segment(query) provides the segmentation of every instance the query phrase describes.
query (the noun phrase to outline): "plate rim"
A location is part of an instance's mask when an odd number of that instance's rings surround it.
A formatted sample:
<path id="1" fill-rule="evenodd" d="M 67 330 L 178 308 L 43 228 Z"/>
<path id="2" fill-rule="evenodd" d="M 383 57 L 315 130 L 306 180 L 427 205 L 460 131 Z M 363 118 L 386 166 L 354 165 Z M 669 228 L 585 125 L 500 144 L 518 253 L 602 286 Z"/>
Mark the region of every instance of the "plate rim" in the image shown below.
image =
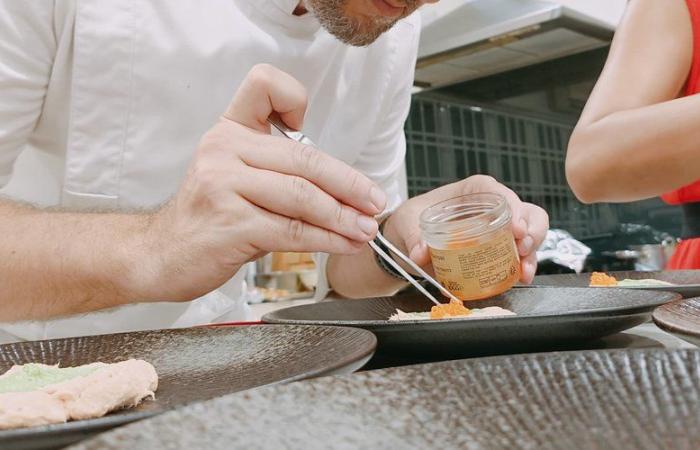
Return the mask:
<path id="1" fill-rule="evenodd" d="M 477 358 L 466 358 L 454 360 L 432 362 L 380 369 L 372 371 L 380 375 L 389 374 L 393 376 L 393 372 L 409 370 L 422 366 L 430 366 L 434 367 L 445 366 L 449 369 L 451 365 L 460 370 L 471 370 L 474 365 L 485 364 L 498 364 L 509 359 L 520 361 L 528 359 L 542 359 L 546 361 L 555 358 L 567 358 L 578 356 L 585 358 L 601 354 L 613 357 L 620 355 L 630 357 L 641 355 L 648 361 L 658 355 L 662 354 L 671 355 L 700 353 L 700 348 L 665 348 L 649 347 L 651 348 L 607 349 L 571 350 L 490 356 Z M 92 437 L 90 443 L 101 443 L 102 437 Z M 229 398 L 240 396 L 240 392 L 225 396 Z M 122 430 L 111 430 L 110 433 L 125 432 Z M 327 387 L 326 391 L 332 391 L 334 387 Z M 576 373 L 569 369 L 568 373 Z M 351 415 L 355 414 L 351 408 Z M 214 399 L 207 402 L 218 401 Z M 567 361 L 567 366 L 572 363 Z"/>
<path id="2" fill-rule="evenodd" d="M 156 411 L 135 411 L 114 415 L 110 413 L 104 416 L 97 418 L 70 421 L 62 423 L 19 428 L 4 430 L 0 430 L 0 443 L 16 441 L 20 439 L 40 439 L 67 434 L 84 432 L 89 435 L 152 417 L 183 407 L 208 400 L 197 400 L 180 405 Z M 289 377 L 273 382 L 250 388 L 251 389 L 288 383 L 321 377 L 327 373 L 339 370 L 356 362 L 371 357 L 377 350 L 378 340 L 375 334 L 368 330 L 356 327 L 342 326 L 316 325 L 314 327 L 335 328 L 342 328 L 363 334 L 370 339 L 370 346 L 355 357 L 348 357 L 335 361 L 332 365 Z M 24 341 L 0 345 L 0 349 L 17 344 L 26 344 L 83 338 L 167 331 L 174 332 L 181 332 L 192 329 L 225 329 L 234 330 L 243 328 L 237 325 L 225 326 L 206 325 L 193 327 L 149 330 L 60 338 L 35 341 Z M 275 324 L 261 323 L 244 327 L 273 327 L 281 329 L 290 325 L 308 328 L 308 325 L 298 324 Z M 246 390 L 230 393 L 235 394 Z"/>
<path id="3" fill-rule="evenodd" d="M 402 366 L 382 368 L 374 371 L 391 371 L 418 366 L 430 365 L 434 366 L 441 365 L 449 365 L 455 363 L 463 363 L 465 364 L 478 363 L 486 361 L 510 359 L 511 358 L 519 359 L 539 357 L 562 356 L 568 356 L 588 354 L 608 353 L 619 354 L 648 353 L 657 353 L 696 352 L 700 354 L 700 347 L 694 348 L 678 348 L 656 347 L 633 347 L 629 348 L 607 348 L 576 350 L 560 350 L 494 355 L 472 358 L 463 358 L 451 360 L 424 362 Z"/>
<path id="4" fill-rule="evenodd" d="M 512 316 L 485 318 L 479 320 L 488 320 L 497 324 L 515 321 L 560 318 L 571 318 L 591 316 L 604 316 L 613 315 L 618 316 L 639 314 L 682 299 L 682 295 L 672 291 L 660 291 L 670 297 L 664 301 L 658 301 L 654 304 L 631 307 L 627 306 L 620 306 L 592 309 L 576 310 L 563 313 L 552 313 L 533 315 L 524 314 Z M 327 320 L 323 321 L 317 320 L 303 320 L 275 319 L 275 315 L 287 310 L 313 307 L 316 303 L 308 305 L 299 305 L 281 309 L 267 313 L 261 319 L 263 323 L 286 325 L 294 324 L 323 326 L 330 324 L 334 326 L 370 326 L 377 327 L 381 326 L 400 327 L 420 325 L 426 326 L 439 324 L 444 322 L 420 320 L 400 321 L 392 322 L 388 320 Z M 452 324 L 475 323 L 475 319 L 456 318 L 445 321 Z M 335 300 L 327 303 L 372 301 L 383 297 L 375 297 L 366 299 L 348 300 Z M 549 286 L 535 289 L 568 289 L 581 290 L 590 288 L 572 287 L 556 287 Z M 621 288 L 606 288 L 613 291 L 625 291 Z"/>
<path id="5" fill-rule="evenodd" d="M 680 284 L 682 285 L 662 286 L 617 286 L 613 287 L 599 286 L 587 286 L 583 287 L 579 286 L 570 286 L 571 288 L 602 289 L 613 289 L 636 290 L 644 290 L 662 292 L 676 292 L 676 289 L 682 288 L 695 289 L 700 289 L 700 284 Z M 519 289 L 528 288 L 534 288 L 538 289 L 558 287 L 569 287 L 567 286 L 559 286 L 536 284 L 531 285 L 517 285 L 512 287 Z"/>
<path id="6" fill-rule="evenodd" d="M 674 314 L 673 309 L 680 304 L 693 302 L 695 303 L 700 302 L 700 297 L 693 297 L 691 298 L 686 298 L 663 304 L 656 308 L 655 309 L 652 314 L 652 319 L 657 326 L 667 332 L 674 334 L 679 334 L 689 336 L 695 339 L 700 339 L 700 323 L 698 326 L 698 331 L 690 330 L 673 322 L 669 321 L 660 315 L 665 313 L 670 314 Z"/>
<path id="7" fill-rule="evenodd" d="M 696 289 L 700 290 L 700 283 L 694 283 L 690 284 L 676 284 L 669 286 L 635 286 L 623 287 L 618 286 L 614 288 L 621 289 L 649 290 L 656 291 L 665 291 L 674 292 L 674 289 Z M 516 284 L 513 288 L 528 288 L 567 287 L 565 286 L 558 286 L 543 284 L 536 284 L 537 278 L 540 277 L 554 278 L 579 277 L 583 275 L 589 275 L 594 272 L 583 272 L 581 273 L 549 274 L 543 274 L 535 277 L 533 284 L 529 285 Z M 681 274 L 686 273 L 697 273 L 700 277 L 700 270 L 688 269 L 682 270 L 662 270 L 648 271 L 622 270 L 603 272 L 612 276 L 624 274 L 637 273 L 659 274 L 664 272 Z M 611 289 L 611 287 L 601 286 L 585 286 L 588 288 L 596 288 Z M 580 288 L 584 286 L 572 286 Z"/>

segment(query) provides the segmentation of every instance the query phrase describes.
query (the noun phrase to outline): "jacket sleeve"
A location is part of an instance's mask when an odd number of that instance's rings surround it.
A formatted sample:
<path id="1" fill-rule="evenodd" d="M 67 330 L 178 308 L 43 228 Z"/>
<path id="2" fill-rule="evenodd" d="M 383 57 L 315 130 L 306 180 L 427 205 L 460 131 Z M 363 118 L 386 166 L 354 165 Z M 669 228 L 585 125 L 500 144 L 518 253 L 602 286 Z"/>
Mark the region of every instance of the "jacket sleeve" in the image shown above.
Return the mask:
<path id="1" fill-rule="evenodd" d="M 0 188 L 9 181 L 14 163 L 32 133 L 41 114 L 56 49 L 56 42 L 54 30 L 54 0 L 34 0 L 30 1 L 12 0 L 0 0 Z"/>

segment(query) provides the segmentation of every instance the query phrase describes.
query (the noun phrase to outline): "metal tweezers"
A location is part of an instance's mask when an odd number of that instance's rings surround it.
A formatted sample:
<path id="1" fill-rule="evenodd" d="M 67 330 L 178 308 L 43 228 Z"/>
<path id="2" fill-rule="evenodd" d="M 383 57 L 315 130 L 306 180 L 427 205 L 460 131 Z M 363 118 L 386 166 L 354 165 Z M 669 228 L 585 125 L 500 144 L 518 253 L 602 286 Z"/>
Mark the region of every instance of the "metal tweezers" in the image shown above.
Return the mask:
<path id="1" fill-rule="evenodd" d="M 402 260 L 422 277 L 438 289 L 449 298 L 456 301 L 462 302 L 448 290 L 428 274 L 418 265 L 400 251 L 378 231 L 376 238 L 394 254 Z M 396 261 L 373 241 L 367 242 L 371 248 L 419 291 L 425 296 L 437 305 L 442 305 L 425 287 L 412 276 Z M 300 132 L 293 130 L 286 126 L 277 113 L 273 113 L 266 121 L 270 124 L 286 137 L 306 145 L 317 147 L 307 136 Z"/>

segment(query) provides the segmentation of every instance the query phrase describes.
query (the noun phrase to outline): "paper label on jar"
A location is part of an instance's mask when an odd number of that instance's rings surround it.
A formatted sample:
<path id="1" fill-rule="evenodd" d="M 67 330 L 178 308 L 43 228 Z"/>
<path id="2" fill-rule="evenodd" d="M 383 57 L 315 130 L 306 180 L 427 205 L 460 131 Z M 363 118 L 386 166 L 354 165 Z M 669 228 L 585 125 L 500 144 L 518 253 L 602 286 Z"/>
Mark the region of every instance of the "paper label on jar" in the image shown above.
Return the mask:
<path id="1" fill-rule="evenodd" d="M 436 277 L 442 285 L 462 300 L 467 300 L 483 298 L 500 293 L 510 288 L 519 277 L 519 259 L 512 232 L 508 229 L 504 229 L 491 236 L 486 240 L 477 240 L 461 243 L 452 249 L 431 249 L 432 262 Z"/>

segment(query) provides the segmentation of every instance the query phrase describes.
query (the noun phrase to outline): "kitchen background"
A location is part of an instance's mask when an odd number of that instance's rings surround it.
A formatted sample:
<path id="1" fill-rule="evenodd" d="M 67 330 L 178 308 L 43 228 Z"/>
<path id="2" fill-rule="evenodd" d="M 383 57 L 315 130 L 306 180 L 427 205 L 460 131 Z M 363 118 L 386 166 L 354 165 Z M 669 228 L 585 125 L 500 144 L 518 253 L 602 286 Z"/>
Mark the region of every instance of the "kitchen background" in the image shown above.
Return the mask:
<path id="1" fill-rule="evenodd" d="M 677 237 L 681 230 L 681 211 L 656 199 L 626 204 L 584 205 L 577 200 L 566 183 L 564 164 L 568 139 L 604 64 L 614 31 L 624 11 L 626 0 L 569 0 L 563 1 L 513 0 L 442 0 L 437 6 L 423 9 L 424 25 L 416 73 L 415 94 L 406 130 L 408 145 L 406 164 L 409 195 L 416 195 L 437 186 L 477 173 L 489 174 L 511 187 L 526 200 L 542 206 L 549 212 L 553 228 L 564 229 L 593 249 L 588 268 L 597 270 L 632 268 L 633 261 L 618 261 L 610 255 L 606 259 L 602 254 L 622 250 L 636 244 L 656 244 L 669 234 Z M 643 228 L 624 224 L 644 224 Z"/>
<path id="2" fill-rule="evenodd" d="M 436 8 L 426 8 L 420 56 L 416 76 L 416 92 L 407 126 L 408 151 L 406 163 L 410 196 L 475 173 L 489 174 L 507 184 L 527 200 L 543 206 L 550 213 L 552 226 L 565 229 L 579 238 L 588 239 L 609 234 L 622 223 L 644 223 L 676 235 L 680 233 L 680 212 L 657 199 L 621 205 L 608 204 L 584 205 L 577 201 L 567 185 L 564 173 L 564 161 L 568 139 L 605 61 L 614 29 L 624 9 L 626 0 L 586 0 L 552 1 L 500 0 L 442 1 Z"/>
<path id="3" fill-rule="evenodd" d="M 406 171 L 409 196 L 416 195 L 441 185 L 479 173 L 493 176 L 513 189 L 526 200 L 542 206 L 549 212 L 552 227 L 565 230 L 592 249 L 585 270 L 604 270 L 644 268 L 652 269 L 664 264 L 660 249 L 652 249 L 651 263 L 645 266 L 632 256 L 640 244 L 659 244 L 665 237 L 681 235 L 681 215 L 679 210 L 656 199 L 633 203 L 585 205 L 577 200 L 567 185 L 564 169 L 565 154 L 570 134 L 603 67 L 614 31 L 625 9 L 626 0 L 442 0 L 437 4 L 422 8 L 423 25 L 412 108 L 405 126 L 407 141 Z M 571 270 L 545 263 L 540 265 L 540 273 L 565 272 Z M 285 259 L 279 259 L 278 270 L 285 270 Z M 309 255 L 302 263 L 311 264 Z"/>

